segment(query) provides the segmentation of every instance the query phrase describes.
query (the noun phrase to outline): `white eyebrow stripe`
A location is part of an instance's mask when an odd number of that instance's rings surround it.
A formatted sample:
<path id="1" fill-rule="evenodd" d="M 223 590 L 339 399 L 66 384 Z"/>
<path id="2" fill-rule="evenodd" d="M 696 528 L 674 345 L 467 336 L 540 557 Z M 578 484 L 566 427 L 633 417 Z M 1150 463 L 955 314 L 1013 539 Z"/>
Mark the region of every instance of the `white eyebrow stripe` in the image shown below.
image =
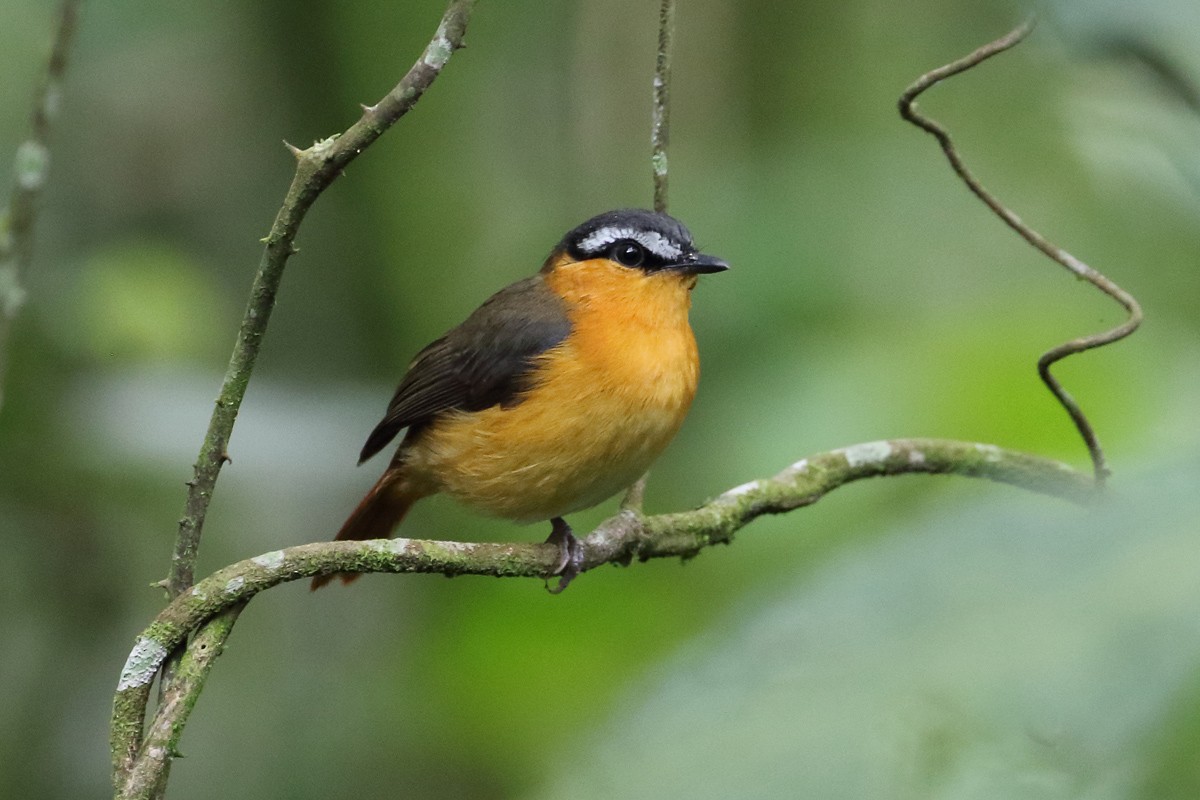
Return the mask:
<path id="1" fill-rule="evenodd" d="M 609 226 L 598 229 L 579 242 L 579 249 L 583 252 L 589 254 L 597 253 L 605 247 L 623 239 L 629 239 L 637 242 L 658 257 L 667 260 L 678 259 L 684 251 L 676 243 L 655 231 L 638 230 L 633 228 Z"/>

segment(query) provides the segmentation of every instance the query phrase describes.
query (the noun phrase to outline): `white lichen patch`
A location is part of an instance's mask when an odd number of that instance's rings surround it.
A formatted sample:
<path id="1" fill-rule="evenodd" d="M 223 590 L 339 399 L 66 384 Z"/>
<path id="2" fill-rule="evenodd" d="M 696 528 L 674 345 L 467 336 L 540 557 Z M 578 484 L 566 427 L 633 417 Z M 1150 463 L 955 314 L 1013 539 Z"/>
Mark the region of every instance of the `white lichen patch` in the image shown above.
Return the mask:
<path id="1" fill-rule="evenodd" d="M 728 501 L 735 500 L 751 492 L 761 488 L 762 482 L 758 480 L 754 480 L 732 488 L 721 494 L 717 499 L 720 501 Z"/>
<path id="2" fill-rule="evenodd" d="M 251 560 L 254 564 L 264 568 L 274 570 L 279 568 L 284 563 L 284 555 L 282 551 L 277 550 L 253 557 Z"/>
<path id="3" fill-rule="evenodd" d="M 451 554 L 469 554 L 472 549 L 469 543 L 454 541 L 437 541 L 435 546 Z"/>
<path id="4" fill-rule="evenodd" d="M 926 461 L 926 457 L 922 450 L 913 449 L 909 451 L 908 460 L 910 464 L 924 464 Z"/>
<path id="5" fill-rule="evenodd" d="M 191 588 L 191 594 L 199 599 L 203 601 L 207 599 L 207 595 L 196 587 Z"/>
<path id="6" fill-rule="evenodd" d="M 0 312 L 7 317 L 13 317 L 26 300 L 27 294 L 21 284 L 14 260 L 0 264 Z M 8 249 L 11 245 L 11 240 L 4 230 L 0 230 L 0 249 Z"/>
<path id="7" fill-rule="evenodd" d="M 27 140 L 18 146 L 15 162 L 17 183 L 25 190 L 38 190 L 44 183 L 47 175 L 50 155 L 48 150 L 42 143 L 32 140 Z"/>
<path id="8" fill-rule="evenodd" d="M 973 445 L 977 451 L 983 455 L 986 461 L 991 462 L 997 462 L 1001 460 L 1002 456 L 1000 448 L 994 445 L 988 444 L 977 444 Z"/>
<path id="9" fill-rule="evenodd" d="M 245 583 L 245 580 L 241 575 L 228 581 L 224 590 L 226 594 L 234 594 L 241 590 Z"/>
<path id="10" fill-rule="evenodd" d="M 167 655 L 167 650 L 163 645 L 152 639 L 145 637 L 140 637 L 131 652 L 124 666 L 119 679 L 117 690 L 121 691 L 142 686 L 150 682 L 154 677 L 159 667 Z"/>
<path id="11" fill-rule="evenodd" d="M 808 471 L 809 463 L 807 457 L 790 465 L 779 472 L 772 480 L 787 482 L 796 480 L 799 476 L 803 475 Z"/>
<path id="12" fill-rule="evenodd" d="M 413 540 L 406 538 L 396 538 L 394 539 L 387 539 L 375 540 L 369 543 L 370 549 L 383 553 L 402 554 L 408 551 L 412 544 Z"/>
<path id="13" fill-rule="evenodd" d="M 1060 249 L 1056 251 L 1059 262 L 1063 264 L 1074 273 L 1080 277 L 1087 277 L 1094 272 L 1091 268 L 1066 251 Z"/>
<path id="14" fill-rule="evenodd" d="M 663 176 L 667 174 L 668 170 L 668 161 L 667 154 L 662 151 L 653 153 L 651 160 L 654 173 L 659 176 Z"/>
<path id="15" fill-rule="evenodd" d="M 324 160 L 328 158 L 341 134 L 340 133 L 329 137 L 323 140 L 317 141 L 305 152 L 305 154 L 319 160 Z"/>
<path id="16" fill-rule="evenodd" d="M 846 459 L 849 466 L 855 468 L 865 465 L 881 463 L 891 456 L 894 448 L 886 441 L 876 441 L 856 445 L 843 449 L 842 453 Z"/>
<path id="17" fill-rule="evenodd" d="M 48 117 L 52 119 L 57 116 L 61 107 L 61 101 L 62 93 L 60 85 L 57 81 L 50 81 L 46 87 L 42 105 L 44 114 Z"/>
<path id="18" fill-rule="evenodd" d="M 436 70 L 440 70 L 448 61 L 453 51 L 452 44 L 440 28 L 426 50 L 423 59 L 426 65 Z"/>

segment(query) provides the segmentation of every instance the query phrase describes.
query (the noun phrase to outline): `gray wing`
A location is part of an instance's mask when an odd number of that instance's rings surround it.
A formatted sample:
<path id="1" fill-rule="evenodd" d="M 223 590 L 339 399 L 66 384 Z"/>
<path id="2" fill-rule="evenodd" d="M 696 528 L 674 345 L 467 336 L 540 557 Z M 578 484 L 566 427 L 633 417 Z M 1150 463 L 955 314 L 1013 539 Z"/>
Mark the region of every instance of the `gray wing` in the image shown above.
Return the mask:
<path id="1" fill-rule="evenodd" d="M 477 411 L 496 405 L 515 405 L 531 384 L 531 375 L 536 357 L 561 343 L 571 331 L 565 303 L 547 287 L 540 275 L 514 283 L 489 298 L 460 325 L 419 352 L 398 387 L 382 420 L 370 434 L 360 454 L 359 464 L 375 455 L 405 427 L 418 427 L 449 410 Z"/>

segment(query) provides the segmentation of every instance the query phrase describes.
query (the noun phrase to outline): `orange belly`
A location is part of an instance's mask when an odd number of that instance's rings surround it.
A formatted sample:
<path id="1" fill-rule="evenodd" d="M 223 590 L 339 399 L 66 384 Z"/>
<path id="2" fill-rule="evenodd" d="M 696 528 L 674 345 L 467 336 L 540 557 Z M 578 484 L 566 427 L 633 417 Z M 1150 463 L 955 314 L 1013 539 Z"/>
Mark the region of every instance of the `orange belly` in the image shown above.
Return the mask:
<path id="1" fill-rule="evenodd" d="M 605 283 L 593 272 L 585 277 L 586 297 L 575 293 L 571 274 L 547 276 L 562 281 L 555 289 L 568 300 L 573 333 L 560 345 L 539 358 L 536 383 L 519 403 L 508 407 L 496 406 L 477 412 L 451 412 L 434 421 L 409 444 L 403 457 L 406 472 L 435 491 L 443 492 L 482 512 L 519 521 L 545 520 L 593 506 L 622 490 L 640 477 L 671 440 L 683 422 L 695 393 L 699 370 L 695 343 L 687 318 L 691 281 L 673 276 L 648 276 L 624 269 Z"/>

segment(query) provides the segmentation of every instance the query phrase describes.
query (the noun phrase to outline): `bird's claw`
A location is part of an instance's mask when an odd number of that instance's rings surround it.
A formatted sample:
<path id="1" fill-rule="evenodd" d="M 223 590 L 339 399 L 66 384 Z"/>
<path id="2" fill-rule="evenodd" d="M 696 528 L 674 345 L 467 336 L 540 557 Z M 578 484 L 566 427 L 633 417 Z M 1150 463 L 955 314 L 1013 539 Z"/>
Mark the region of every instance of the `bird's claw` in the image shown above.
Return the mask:
<path id="1" fill-rule="evenodd" d="M 545 543 L 558 545 L 560 552 L 560 559 L 550 576 L 559 576 L 559 581 L 555 587 L 547 589 L 552 594 L 558 594 L 565 590 L 570 583 L 581 573 L 584 562 L 584 549 L 581 542 L 574 535 L 569 525 L 561 518 L 552 519 L 553 530 Z"/>

